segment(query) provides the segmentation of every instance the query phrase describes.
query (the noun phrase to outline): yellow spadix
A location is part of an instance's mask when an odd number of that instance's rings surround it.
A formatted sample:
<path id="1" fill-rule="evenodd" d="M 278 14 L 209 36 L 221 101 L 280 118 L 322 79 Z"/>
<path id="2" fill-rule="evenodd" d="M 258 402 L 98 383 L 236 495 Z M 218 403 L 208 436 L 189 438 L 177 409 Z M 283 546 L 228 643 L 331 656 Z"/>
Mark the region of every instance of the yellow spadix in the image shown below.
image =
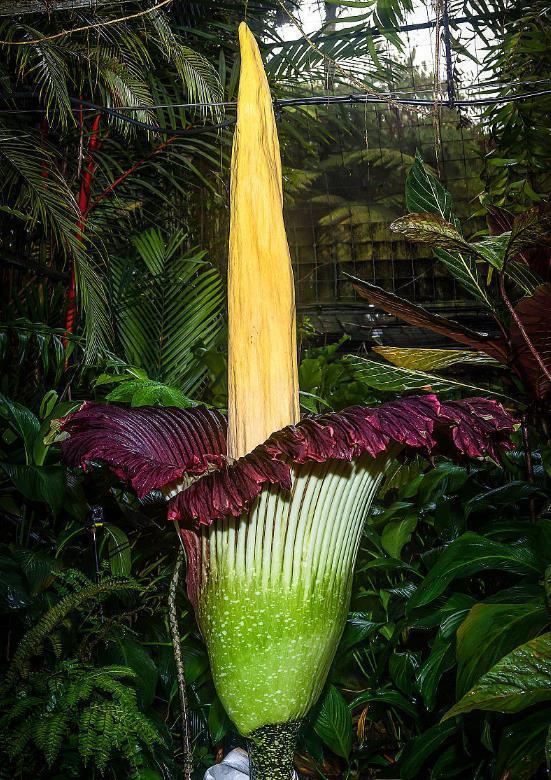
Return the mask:
<path id="1" fill-rule="evenodd" d="M 233 144 L 231 174 L 229 261 L 228 276 L 229 342 L 228 390 L 228 456 L 234 458 L 241 457 L 263 442 L 271 433 L 299 420 L 299 407 L 295 307 L 293 276 L 283 217 L 283 200 L 280 150 L 270 91 L 257 44 L 247 25 L 242 22 L 239 29 L 241 67 L 236 126 Z"/>

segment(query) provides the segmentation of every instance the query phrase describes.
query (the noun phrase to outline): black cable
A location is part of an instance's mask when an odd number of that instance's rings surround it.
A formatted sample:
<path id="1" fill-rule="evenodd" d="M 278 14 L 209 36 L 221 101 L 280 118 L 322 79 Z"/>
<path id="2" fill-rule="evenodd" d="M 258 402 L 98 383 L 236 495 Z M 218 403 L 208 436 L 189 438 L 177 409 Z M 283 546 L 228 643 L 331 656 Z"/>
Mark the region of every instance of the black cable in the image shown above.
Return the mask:
<path id="1" fill-rule="evenodd" d="M 134 119 L 105 106 L 100 106 L 89 101 L 83 100 L 79 98 L 70 98 L 71 103 L 86 106 L 90 108 L 112 116 L 117 119 L 122 121 L 152 132 L 172 136 L 192 136 L 209 132 L 228 127 L 234 124 L 236 120 L 229 120 L 213 125 L 208 125 L 191 128 L 187 130 L 176 128 L 163 128 L 153 124 Z M 150 107 L 144 106 L 141 110 L 146 110 Z"/>
<path id="2" fill-rule="evenodd" d="M 453 107 L 489 106 L 499 104 L 505 104 L 551 94 L 551 88 L 534 92 L 502 97 L 447 101 L 443 101 L 424 99 L 410 99 L 396 98 L 392 94 L 382 97 L 377 97 L 367 94 L 352 93 L 348 95 L 330 95 L 310 97 L 306 96 L 296 98 L 274 99 L 274 106 L 276 110 L 287 107 L 311 105 L 358 104 L 382 104 L 427 107 L 432 108 L 439 105 Z M 116 110 L 77 98 L 70 98 L 71 102 L 78 106 L 85 106 L 92 110 L 102 112 L 119 120 L 146 130 L 150 132 L 172 136 L 193 136 L 210 132 L 229 127 L 235 124 L 234 118 L 217 124 L 196 127 L 185 130 L 177 128 L 163 128 L 156 125 L 138 120 L 121 113 Z M 0 113 L 18 113 L 17 109 L 0 109 Z M 132 110 L 151 110 L 151 106 L 134 107 Z M 230 106 L 236 106 L 235 102 L 224 104 Z M 25 94 L 26 98 L 33 94 Z"/>

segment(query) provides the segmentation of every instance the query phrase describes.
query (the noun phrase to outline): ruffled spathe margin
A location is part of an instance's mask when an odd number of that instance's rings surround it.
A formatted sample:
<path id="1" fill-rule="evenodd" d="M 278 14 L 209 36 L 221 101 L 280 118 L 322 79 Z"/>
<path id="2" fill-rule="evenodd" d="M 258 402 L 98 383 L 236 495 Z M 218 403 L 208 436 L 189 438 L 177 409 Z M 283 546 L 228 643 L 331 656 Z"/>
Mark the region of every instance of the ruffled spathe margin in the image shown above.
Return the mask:
<path id="1" fill-rule="evenodd" d="M 100 460 L 108 464 L 118 477 L 130 483 L 140 498 L 155 488 L 163 488 L 185 477 L 195 480 L 169 501 L 168 519 L 207 525 L 228 516 L 239 516 L 246 512 L 265 486 L 277 485 L 284 489 L 291 488 L 291 465 L 335 459 L 349 461 L 365 453 L 374 457 L 396 444 L 430 453 L 440 446 L 470 457 L 488 456 L 497 460 L 499 450 L 512 448 L 509 438 L 515 422 L 499 403 L 481 397 L 442 403 L 433 395 L 407 397 L 372 407 L 353 406 L 337 413 L 306 417 L 296 425 L 279 430 L 252 452 L 234 463 L 226 461 L 226 420 L 218 411 L 201 408 L 186 410 L 171 408 L 142 407 L 135 409 L 88 403 L 62 421 L 61 429 L 70 436 L 62 445 L 62 456 L 69 465 L 84 467 L 89 461 Z"/>

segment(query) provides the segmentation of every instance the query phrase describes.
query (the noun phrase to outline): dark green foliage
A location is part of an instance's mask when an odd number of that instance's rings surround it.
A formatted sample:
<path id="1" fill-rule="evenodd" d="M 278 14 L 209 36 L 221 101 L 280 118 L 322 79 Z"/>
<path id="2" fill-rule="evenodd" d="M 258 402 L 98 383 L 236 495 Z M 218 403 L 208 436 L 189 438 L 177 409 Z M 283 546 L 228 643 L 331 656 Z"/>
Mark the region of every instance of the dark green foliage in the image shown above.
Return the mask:
<path id="1" fill-rule="evenodd" d="M 53 766 L 65 750 L 64 743 L 74 743 L 85 768 L 94 765 L 102 774 L 115 753 L 128 763 L 130 777 L 139 779 L 145 751 L 151 752 L 156 745 L 164 743 L 165 739 L 156 725 L 139 710 L 133 682 L 137 674 L 126 666 L 104 666 L 99 668 L 76 661 L 61 661 L 52 671 L 31 673 L 24 685 L 18 686 L 17 695 L 4 701 L 7 712 L 0 722 L 0 728 L 5 735 L 4 749 L 15 767 L 26 767 L 31 742 L 44 757 L 49 767 Z"/>
<path id="2" fill-rule="evenodd" d="M 346 757 L 353 774 L 397 761 L 399 769 L 388 776 L 408 778 L 471 777 L 503 778 L 508 768 L 512 778 L 533 777 L 543 762 L 548 706 L 551 653 L 548 647 L 551 612 L 543 581 L 551 556 L 550 485 L 543 469 L 537 469 L 536 523 L 531 521 L 530 506 L 534 490 L 521 491 L 520 467 L 513 458 L 504 464 L 514 480 L 498 513 L 488 509 L 505 476 L 497 467 L 487 464 L 470 470 L 441 460 L 434 469 L 426 466 L 397 487 L 391 471 L 389 488 L 368 521 L 356 573 L 351 615 L 330 676 L 332 684 L 311 727 L 333 753 Z M 341 749 L 342 732 L 334 713 L 329 720 L 324 713 L 339 688 L 347 699 L 354 719 L 356 735 L 351 756 Z M 416 522 L 396 547 L 388 546 L 388 528 L 406 524 L 413 516 Z M 522 725 L 524 719 L 538 727 L 530 737 Z M 521 711 L 526 715 L 505 717 L 499 713 Z M 304 749 L 312 743 L 308 732 L 303 733 Z"/>

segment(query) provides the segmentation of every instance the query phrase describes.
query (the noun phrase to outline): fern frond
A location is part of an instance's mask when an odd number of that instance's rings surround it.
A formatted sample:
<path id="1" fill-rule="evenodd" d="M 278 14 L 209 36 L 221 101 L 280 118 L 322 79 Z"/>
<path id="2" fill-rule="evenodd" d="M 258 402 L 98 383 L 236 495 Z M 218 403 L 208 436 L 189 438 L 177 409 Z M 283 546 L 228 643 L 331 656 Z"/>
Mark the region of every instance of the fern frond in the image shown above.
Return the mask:
<path id="1" fill-rule="evenodd" d="M 89 585 L 65 596 L 41 618 L 37 624 L 24 635 L 13 657 L 5 677 L 1 690 L 5 690 L 12 686 L 18 675 L 25 676 L 27 660 L 38 651 L 45 637 L 51 633 L 54 627 L 71 612 L 104 595 L 131 590 L 140 590 L 141 586 L 133 580 L 122 578 L 111 577 Z"/>

